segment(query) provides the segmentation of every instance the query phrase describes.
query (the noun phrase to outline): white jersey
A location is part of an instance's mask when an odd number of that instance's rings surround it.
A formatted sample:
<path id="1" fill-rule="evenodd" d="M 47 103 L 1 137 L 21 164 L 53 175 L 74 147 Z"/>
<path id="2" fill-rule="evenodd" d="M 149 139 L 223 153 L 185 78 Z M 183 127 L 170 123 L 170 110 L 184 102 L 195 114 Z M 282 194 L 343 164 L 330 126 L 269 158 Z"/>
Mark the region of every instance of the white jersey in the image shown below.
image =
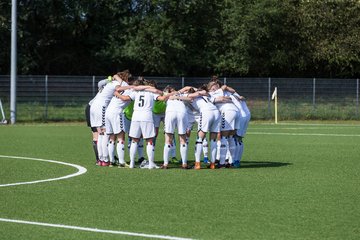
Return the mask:
<path id="1" fill-rule="evenodd" d="M 106 111 L 113 112 L 118 112 L 123 110 L 130 102 L 131 101 L 124 101 L 119 98 L 118 98 L 115 96 L 113 96 L 107 109 L 106 110 Z M 130 94 L 132 90 L 128 89 L 121 93 L 123 95 L 128 95 Z M 120 85 L 123 86 L 128 86 L 128 83 L 124 82 Z"/>
<path id="2" fill-rule="evenodd" d="M 215 103 L 215 105 L 221 112 L 232 111 L 238 111 L 238 109 L 235 105 L 234 103 L 230 102 L 217 102 L 219 103 Z M 231 95 L 229 92 L 225 91 L 224 92 L 221 88 L 213 92 L 209 92 L 209 93 L 215 101 L 216 96 L 217 97 L 226 96 L 230 97 Z"/>
<path id="3" fill-rule="evenodd" d="M 114 94 L 116 87 L 120 85 L 121 84 L 117 81 L 112 81 L 105 85 L 105 86 L 95 99 L 93 103 L 95 103 L 95 102 L 100 105 L 105 105 L 107 106 L 110 102 Z M 124 85 L 122 84 L 127 84 L 127 83 L 123 81 L 121 85 L 122 86 Z"/>
<path id="4" fill-rule="evenodd" d="M 216 106 L 212 103 L 213 101 L 214 100 L 207 96 L 200 96 L 193 99 L 192 105 L 195 109 L 197 111 L 201 113 L 202 112 L 207 111 L 211 111 L 218 110 Z"/>
<path id="5" fill-rule="evenodd" d="M 154 103 L 154 102 L 159 96 L 158 94 L 150 93 L 152 92 L 142 91 L 132 91 L 129 96 L 134 102 L 134 110 L 132 118 L 132 121 L 136 121 L 153 122 L 153 115 L 152 111 Z"/>
<path id="6" fill-rule="evenodd" d="M 166 113 L 169 112 L 180 112 L 185 113 L 187 112 L 187 108 L 184 102 L 185 101 L 179 100 L 174 100 L 168 99 L 166 103 Z M 180 95 L 183 96 L 185 95 Z"/>

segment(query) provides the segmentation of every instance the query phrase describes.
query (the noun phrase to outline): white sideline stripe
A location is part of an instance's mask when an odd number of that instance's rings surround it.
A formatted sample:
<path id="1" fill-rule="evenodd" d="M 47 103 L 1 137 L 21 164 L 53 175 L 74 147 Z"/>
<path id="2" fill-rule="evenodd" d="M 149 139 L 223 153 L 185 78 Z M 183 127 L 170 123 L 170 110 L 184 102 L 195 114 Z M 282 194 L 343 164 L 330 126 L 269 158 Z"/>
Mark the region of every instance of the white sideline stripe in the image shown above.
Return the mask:
<path id="1" fill-rule="evenodd" d="M 129 232 L 124 231 L 106 230 L 102 229 L 92 228 L 83 227 L 66 225 L 37 222 L 28 221 L 12 219 L 0 218 L 0 221 L 5 222 L 33 225 L 41 226 L 58 228 L 69 229 L 84 231 L 100 233 L 106 233 L 122 235 L 135 236 L 149 238 L 165 239 L 174 240 L 193 240 L 190 238 L 185 238 L 177 237 L 162 235 L 158 235 L 148 234 Z"/>
<path id="2" fill-rule="evenodd" d="M 268 132 L 247 132 L 247 134 L 254 135 L 282 135 L 299 136 L 321 136 L 338 137 L 360 137 L 360 135 L 350 134 L 330 134 L 312 133 L 286 133 Z"/>
<path id="3" fill-rule="evenodd" d="M 5 184 L 0 184 L 0 187 L 14 186 L 19 185 L 23 185 L 39 183 L 46 182 L 62 180 L 78 176 L 83 174 L 87 172 L 87 169 L 81 166 L 74 164 L 68 163 L 52 160 L 43 159 L 37 158 L 33 158 L 16 156 L 12 156 L 0 155 L 0 158 L 5 158 L 22 159 L 47 162 L 53 163 L 60 164 L 73 167 L 79 170 L 75 173 L 68 175 L 56 178 L 52 178 L 48 179 L 31 181 L 27 182 L 21 182 Z"/>

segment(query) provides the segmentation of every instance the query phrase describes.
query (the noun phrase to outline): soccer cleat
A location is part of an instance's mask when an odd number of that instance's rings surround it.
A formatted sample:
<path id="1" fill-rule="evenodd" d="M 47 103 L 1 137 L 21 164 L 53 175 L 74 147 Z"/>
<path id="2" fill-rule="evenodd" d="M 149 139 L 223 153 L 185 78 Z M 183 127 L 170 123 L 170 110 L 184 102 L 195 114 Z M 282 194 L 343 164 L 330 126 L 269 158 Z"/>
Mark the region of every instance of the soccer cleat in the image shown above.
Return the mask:
<path id="1" fill-rule="evenodd" d="M 111 164 L 108 162 L 102 161 L 101 166 L 109 166 Z"/>
<path id="2" fill-rule="evenodd" d="M 210 165 L 210 169 L 215 169 L 215 163 L 211 163 Z"/>
<path id="3" fill-rule="evenodd" d="M 116 163 L 114 162 L 110 162 L 109 165 L 109 167 L 115 167 L 116 165 Z"/>
<path id="4" fill-rule="evenodd" d="M 195 166 L 194 169 L 196 170 L 200 170 L 201 168 L 200 162 L 195 162 Z"/>
<path id="5" fill-rule="evenodd" d="M 144 159 L 146 158 L 142 157 L 138 159 L 138 163 L 140 164 L 144 161 L 146 160 Z"/>
<path id="6" fill-rule="evenodd" d="M 208 164 L 208 160 L 209 162 L 208 157 L 204 157 L 203 161 L 205 163 L 203 164 Z"/>
<path id="7" fill-rule="evenodd" d="M 118 168 L 129 168 L 130 166 L 126 163 L 122 163 L 124 164 L 119 164 Z"/>
<path id="8" fill-rule="evenodd" d="M 226 168 L 226 166 L 227 165 L 223 164 L 218 163 L 217 166 L 217 168 L 221 169 L 222 168 Z"/>
<path id="9" fill-rule="evenodd" d="M 234 160 L 233 167 L 236 168 L 240 168 L 240 161 L 236 160 L 235 162 Z"/>
<path id="10" fill-rule="evenodd" d="M 150 163 L 146 160 L 143 160 L 140 165 L 140 168 L 148 168 L 149 164 Z"/>
<path id="11" fill-rule="evenodd" d="M 99 160 L 97 160 L 95 164 L 98 166 L 101 166 L 101 161 Z"/>

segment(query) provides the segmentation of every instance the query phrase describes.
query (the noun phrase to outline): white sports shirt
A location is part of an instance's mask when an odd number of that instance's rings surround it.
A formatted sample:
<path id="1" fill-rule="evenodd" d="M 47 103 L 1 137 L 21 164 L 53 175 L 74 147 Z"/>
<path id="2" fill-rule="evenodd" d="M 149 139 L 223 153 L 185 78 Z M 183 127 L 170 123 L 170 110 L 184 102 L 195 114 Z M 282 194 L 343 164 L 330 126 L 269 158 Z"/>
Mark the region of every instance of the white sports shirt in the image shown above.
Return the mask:
<path id="1" fill-rule="evenodd" d="M 136 121 L 153 122 L 153 115 L 152 111 L 154 103 L 154 101 L 160 96 L 157 94 L 145 91 L 132 91 L 129 95 L 129 96 L 134 102 L 134 111 L 132 117 L 132 121 Z"/>
<path id="2" fill-rule="evenodd" d="M 120 109 L 120 111 L 126 107 L 130 102 L 131 101 L 124 101 L 120 99 L 115 96 L 113 96 L 109 105 L 106 111 L 111 111 L 118 112 Z M 125 95 L 129 95 L 131 91 L 129 88 L 128 90 L 126 90 L 122 93 L 120 94 Z M 121 85 L 122 86 L 128 86 L 128 83 L 127 83 L 123 81 Z"/>
<path id="3" fill-rule="evenodd" d="M 214 104 L 212 103 L 213 101 L 213 99 L 207 96 L 200 96 L 193 99 L 192 105 L 195 109 L 195 110 L 199 112 L 210 111 L 218 110 Z"/>
<path id="4" fill-rule="evenodd" d="M 182 100 L 174 100 L 168 99 L 166 103 L 166 112 L 178 112 L 187 113 L 187 108 L 185 104 Z M 184 96 L 183 94 L 179 96 Z"/>
<path id="5" fill-rule="evenodd" d="M 238 111 L 238 109 L 234 103 L 230 102 L 217 102 L 219 103 L 215 103 L 215 105 L 221 112 L 232 111 Z M 224 96 L 229 96 L 230 98 L 231 94 L 229 92 L 225 91 L 225 93 L 221 88 L 213 92 L 209 92 L 209 93 L 215 101 L 216 96 L 217 97 Z"/>

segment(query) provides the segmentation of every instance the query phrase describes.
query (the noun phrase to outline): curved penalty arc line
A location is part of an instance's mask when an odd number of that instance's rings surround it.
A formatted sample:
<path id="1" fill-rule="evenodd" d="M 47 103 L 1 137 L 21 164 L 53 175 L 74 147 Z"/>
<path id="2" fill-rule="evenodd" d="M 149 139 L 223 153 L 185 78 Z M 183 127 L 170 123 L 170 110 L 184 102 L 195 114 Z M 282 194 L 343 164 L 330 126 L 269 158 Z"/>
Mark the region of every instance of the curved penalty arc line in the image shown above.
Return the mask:
<path id="1" fill-rule="evenodd" d="M 60 177 L 47 179 L 24 182 L 21 182 L 5 184 L 0 184 L 0 187 L 4 187 L 22 185 L 34 184 L 38 183 L 54 181 L 62 180 L 78 176 L 83 174 L 87 172 L 87 169 L 81 166 L 74 164 L 62 162 L 54 160 L 50 160 L 37 158 L 24 157 L 16 156 L 12 156 L 0 155 L 0 158 L 6 158 L 21 159 L 37 161 L 47 162 L 59 164 L 73 167 L 79 170 L 75 173 Z"/>

